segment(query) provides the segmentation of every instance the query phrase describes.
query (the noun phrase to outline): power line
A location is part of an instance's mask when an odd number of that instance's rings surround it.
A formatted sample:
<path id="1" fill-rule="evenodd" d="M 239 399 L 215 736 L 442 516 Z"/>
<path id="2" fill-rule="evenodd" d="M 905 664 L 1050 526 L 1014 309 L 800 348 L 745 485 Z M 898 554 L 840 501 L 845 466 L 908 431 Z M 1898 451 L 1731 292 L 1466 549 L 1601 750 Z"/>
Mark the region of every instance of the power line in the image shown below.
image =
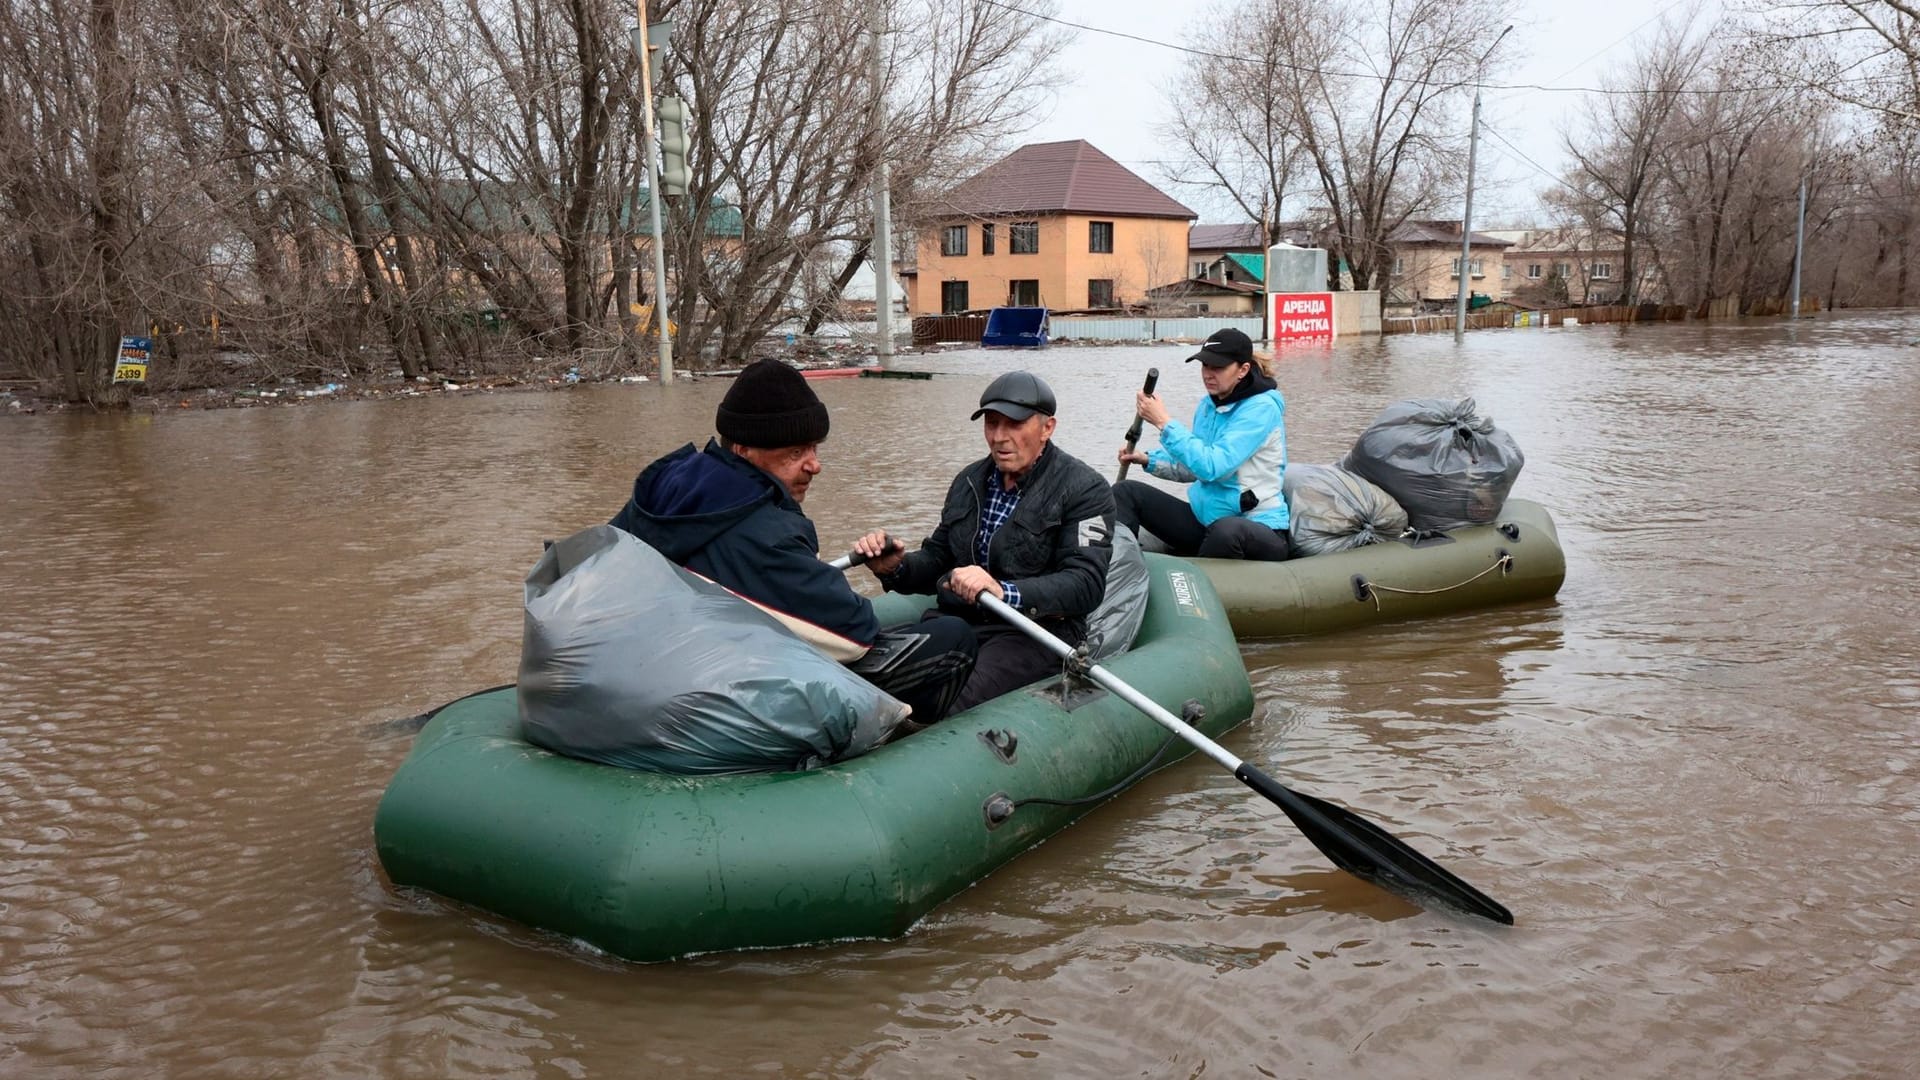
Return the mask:
<path id="1" fill-rule="evenodd" d="M 1272 66 L 1306 74 L 1368 80 L 1379 78 L 1375 73 L 1345 71 L 1261 59 L 1203 49 L 1041 14 L 1001 0 L 977 0 L 982 4 L 1061 26 L 1154 46 L 1213 60 Z M 1803 84 L 1786 84 L 1771 86 L 1746 85 L 1734 87 L 1641 88 L 1571 87 L 1524 83 L 1494 83 L 1467 79 L 1453 85 L 1492 91 L 1530 91 L 1552 93 L 1574 93 L 1619 96 L 1642 96 L 1672 93 L 1706 96 L 1749 93 L 1759 90 L 1805 90 Z M 1898 76 L 1864 76 L 1854 79 L 1837 79 L 1832 82 L 1865 84 L 1899 81 Z"/>
<path id="2" fill-rule="evenodd" d="M 1655 21 L 1662 18 L 1675 7 L 1691 0 L 1672 0 L 1653 15 L 1620 37 L 1576 63 L 1555 77 L 1555 81 L 1564 78 L 1615 47 L 1634 36 L 1641 30 Z"/>
<path id="3" fill-rule="evenodd" d="M 1543 176 L 1555 183 L 1585 197 L 1585 193 L 1559 176 L 1546 169 L 1511 143 L 1493 127 L 1487 124 L 1486 131 L 1499 141 L 1513 154 Z"/>

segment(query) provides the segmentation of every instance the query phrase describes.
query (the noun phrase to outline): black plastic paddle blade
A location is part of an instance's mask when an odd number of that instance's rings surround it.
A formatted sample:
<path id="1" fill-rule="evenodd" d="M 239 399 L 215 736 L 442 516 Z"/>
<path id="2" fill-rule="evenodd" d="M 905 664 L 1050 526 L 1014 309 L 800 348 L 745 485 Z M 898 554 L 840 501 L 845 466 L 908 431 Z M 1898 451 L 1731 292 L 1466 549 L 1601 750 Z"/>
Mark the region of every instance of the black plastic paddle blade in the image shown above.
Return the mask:
<path id="1" fill-rule="evenodd" d="M 1427 907 L 1432 901 L 1506 925 L 1514 924 L 1513 914 L 1504 906 L 1360 815 L 1315 797 L 1294 791 L 1244 761 L 1234 775 L 1282 809 L 1301 832 L 1338 867 L 1375 885 Z"/>

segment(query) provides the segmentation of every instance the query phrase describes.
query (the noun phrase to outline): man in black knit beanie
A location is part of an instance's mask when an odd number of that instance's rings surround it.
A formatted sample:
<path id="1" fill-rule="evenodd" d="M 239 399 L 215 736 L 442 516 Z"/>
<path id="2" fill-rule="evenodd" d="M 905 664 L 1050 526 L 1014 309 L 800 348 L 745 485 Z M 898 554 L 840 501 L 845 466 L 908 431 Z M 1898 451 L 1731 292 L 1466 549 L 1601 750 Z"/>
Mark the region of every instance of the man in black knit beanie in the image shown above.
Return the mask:
<path id="1" fill-rule="evenodd" d="M 977 649 L 971 628 L 961 619 L 925 620 L 899 630 L 881 630 L 870 600 L 851 589 L 843 573 L 820 560 L 816 529 L 800 508 L 814 477 L 822 471 L 817 449 L 831 428 L 827 410 L 805 378 L 787 363 L 766 358 L 742 370 L 715 412 L 717 438 L 698 451 L 691 443 L 651 464 L 637 476 L 631 498 L 610 523 L 635 535 L 668 558 L 755 603 L 814 646 L 911 707 L 914 726 L 929 724 L 947 714 L 971 670 Z"/>

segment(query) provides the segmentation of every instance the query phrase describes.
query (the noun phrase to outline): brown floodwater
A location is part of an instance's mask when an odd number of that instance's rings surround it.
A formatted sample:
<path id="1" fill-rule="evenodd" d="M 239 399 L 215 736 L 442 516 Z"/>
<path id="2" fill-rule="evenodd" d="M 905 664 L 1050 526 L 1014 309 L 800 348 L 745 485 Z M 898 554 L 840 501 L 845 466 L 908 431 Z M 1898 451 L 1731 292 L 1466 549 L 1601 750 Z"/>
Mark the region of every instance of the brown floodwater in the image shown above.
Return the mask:
<path id="1" fill-rule="evenodd" d="M 1920 315 L 1861 313 L 1809 320 L 1489 332 L 1359 341 L 1283 359 L 1293 460 L 1335 460 L 1375 411 L 1398 397 L 1473 395 L 1528 454 L 1516 492 L 1553 510 L 1568 557 L 1557 601 L 1244 648 L 1260 704 L 1225 744 L 1304 790 L 1362 809 L 1509 905 L 1520 922 L 1509 930 L 1416 909 L 1332 869 L 1274 808 L 1198 756 L 1161 772 L 936 910 L 902 939 L 636 965 L 384 882 L 372 850 L 372 811 L 411 739 L 384 722 L 514 676 L 520 637 L 519 582 L 546 539 L 607 519 L 642 464 L 707 431 L 725 381 L 146 416 L 51 416 L 0 421 L 0 1068 L 6 1077 L 928 1076 L 1910 1076 L 1920 1073 L 1920 628 Z M 870 526 L 922 534 L 954 469 L 981 451 L 967 412 L 992 373 L 1026 364 L 1050 378 L 1063 403 L 1059 442 L 1108 470 L 1144 369 L 1157 363 L 1176 416 L 1199 398 L 1198 374 L 1172 346 L 945 353 L 903 360 L 936 379 L 823 381 L 835 428 L 808 505 L 830 554 Z"/>

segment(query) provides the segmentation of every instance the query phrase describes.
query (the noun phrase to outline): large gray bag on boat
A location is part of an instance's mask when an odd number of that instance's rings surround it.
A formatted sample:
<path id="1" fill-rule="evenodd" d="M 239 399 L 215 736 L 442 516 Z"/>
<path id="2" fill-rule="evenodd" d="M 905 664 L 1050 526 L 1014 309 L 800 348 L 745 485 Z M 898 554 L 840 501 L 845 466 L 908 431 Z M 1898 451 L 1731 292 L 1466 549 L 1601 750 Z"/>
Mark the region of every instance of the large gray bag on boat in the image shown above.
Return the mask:
<path id="1" fill-rule="evenodd" d="M 689 774 L 796 770 L 852 758 L 880 744 L 906 714 L 906 707 L 802 641 L 767 614 L 721 587 L 673 564 L 624 530 L 602 524 L 553 544 L 526 578 L 523 650 L 517 686 L 524 735 L 531 743 L 569 756 L 647 771 Z"/>
<path id="2" fill-rule="evenodd" d="M 1291 543 L 1299 555 L 1314 555 L 1351 549 L 1396 538 L 1408 529 L 1408 516 L 1405 510 L 1380 487 L 1346 470 L 1332 465 L 1289 464 L 1284 472 L 1283 489 L 1289 507 Z"/>
<path id="3" fill-rule="evenodd" d="M 1402 506 L 1413 529 L 1446 531 L 1491 522 L 1498 516 L 1524 462 L 1516 442 L 1488 418 L 1477 413 L 1473 399 L 1417 399 L 1397 402 L 1381 412 L 1338 465 L 1381 487 Z"/>
<path id="4" fill-rule="evenodd" d="M 1128 529 L 1115 529 L 1103 600 L 1088 617 L 1087 644 L 1094 660 L 1101 661 L 1123 652 L 1130 647 L 1144 619 L 1149 589 L 1148 569 L 1138 540 Z"/>

